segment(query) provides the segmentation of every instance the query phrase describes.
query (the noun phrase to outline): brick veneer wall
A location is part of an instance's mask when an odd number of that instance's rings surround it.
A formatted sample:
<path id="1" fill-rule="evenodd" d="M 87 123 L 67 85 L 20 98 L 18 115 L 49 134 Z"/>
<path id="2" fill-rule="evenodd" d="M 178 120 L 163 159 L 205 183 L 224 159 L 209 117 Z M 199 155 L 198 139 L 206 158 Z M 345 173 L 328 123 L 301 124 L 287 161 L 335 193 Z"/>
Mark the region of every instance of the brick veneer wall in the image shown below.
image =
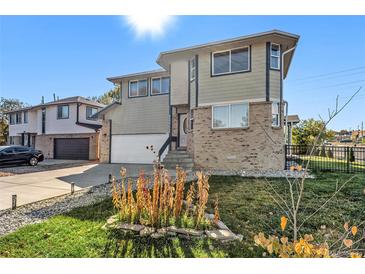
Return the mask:
<path id="1" fill-rule="evenodd" d="M 54 139 L 57 138 L 89 138 L 89 159 L 92 160 L 97 160 L 98 158 L 98 145 L 99 139 L 97 135 L 98 133 L 88 133 L 84 134 L 57 134 L 41 135 L 37 135 L 36 138 L 35 144 L 35 148 L 41 150 L 46 158 L 52 159 L 54 156 Z"/>
<path id="2" fill-rule="evenodd" d="M 196 167 L 210 168 L 228 170 L 280 170 L 284 169 L 284 131 L 282 127 L 276 128 L 271 126 L 272 119 L 271 106 L 271 102 L 254 102 L 249 104 L 249 127 L 245 129 L 212 129 L 212 106 L 193 108 L 194 116 L 193 143 L 194 160 Z"/>
<path id="3" fill-rule="evenodd" d="M 100 162 L 103 163 L 109 163 L 109 161 L 110 155 L 109 157 L 110 151 L 110 120 L 103 120 L 100 135 L 100 149 L 99 153 L 100 157 Z"/>

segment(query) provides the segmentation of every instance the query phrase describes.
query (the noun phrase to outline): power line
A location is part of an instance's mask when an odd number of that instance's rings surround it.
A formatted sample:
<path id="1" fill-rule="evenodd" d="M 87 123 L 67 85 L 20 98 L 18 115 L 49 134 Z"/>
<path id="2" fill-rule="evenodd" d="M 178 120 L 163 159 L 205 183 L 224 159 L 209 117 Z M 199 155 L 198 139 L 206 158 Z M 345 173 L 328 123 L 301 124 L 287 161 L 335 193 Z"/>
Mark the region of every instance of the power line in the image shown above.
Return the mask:
<path id="1" fill-rule="evenodd" d="M 294 79 L 295 81 L 300 80 L 309 79 L 318 78 L 329 75 L 340 74 L 344 72 L 354 71 L 358 70 L 362 70 L 365 69 L 365 66 L 360 66 L 358 67 L 357 67 L 349 69 L 338 71 L 322 74 L 309 76 L 307 77 L 305 77 Z"/>
<path id="2" fill-rule="evenodd" d="M 353 86 L 353 84 L 358 83 L 364 83 L 365 81 L 365 79 L 359 79 L 359 80 L 347 82 L 339 83 L 333 85 L 321 86 L 315 86 L 311 87 L 312 91 L 314 89 L 316 89 L 334 88 L 342 86 L 342 88 L 343 88 L 350 85 Z M 302 91 L 310 89 L 308 88 L 304 88 L 300 89 L 300 88 L 295 91 Z"/>
<path id="3" fill-rule="evenodd" d="M 314 81 L 318 82 L 319 81 L 325 81 L 329 79 L 337 78 L 350 77 L 348 76 L 360 75 L 365 74 L 365 70 L 363 71 L 357 72 L 341 75 L 332 75 L 326 76 L 316 79 L 315 80 L 311 79 L 298 80 L 294 81 L 295 83 L 304 84 L 304 85 L 309 83 L 309 84 L 313 82 Z"/>

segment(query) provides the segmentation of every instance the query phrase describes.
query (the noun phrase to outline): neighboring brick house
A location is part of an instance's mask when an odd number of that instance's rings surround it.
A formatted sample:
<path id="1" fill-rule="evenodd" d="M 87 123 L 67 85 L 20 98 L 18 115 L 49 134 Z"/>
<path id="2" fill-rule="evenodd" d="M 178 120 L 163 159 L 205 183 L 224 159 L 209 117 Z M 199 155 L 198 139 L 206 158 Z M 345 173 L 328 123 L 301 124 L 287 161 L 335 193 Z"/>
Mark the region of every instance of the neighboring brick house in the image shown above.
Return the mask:
<path id="1" fill-rule="evenodd" d="M 74 159 L 95 160 L 99 159 L 99 133 L 101 126 L 101 121 L 91 117 L 105 106 L 101 104 L 79 96 L 75 96 L 16 110 L 7 112 L 9 119 L 9 136 L 8 140 L 9 144 L 22 145 L 36 148 L 42 151 L 46 158 L 65 159 Z"/>
<path id="2" fill-rule="evenodd" d="M 198 167 L 228 170 L 246 169 L 251 170 L 283 169 L 285 136 L 284 131 L 284 112 L 286 103 L 283 99 L 283 80 L 287 74 L 299 36 L 281 31 L 274 30 L 266 32 L 159 53 L 157 62 L 163 69 L 108 78 L 108 80 L 121 87 L 121 102 L 115 103 L 98 113 L 104 124 L 101 145 L 101 161 L 116 163 L 132 162 L 141 163 L 151 163 L 157 154 L 169 168 L 177 164 L 188 167 Z M 145 148 L 152 144 L 157 153 L 153 154 Z"/>

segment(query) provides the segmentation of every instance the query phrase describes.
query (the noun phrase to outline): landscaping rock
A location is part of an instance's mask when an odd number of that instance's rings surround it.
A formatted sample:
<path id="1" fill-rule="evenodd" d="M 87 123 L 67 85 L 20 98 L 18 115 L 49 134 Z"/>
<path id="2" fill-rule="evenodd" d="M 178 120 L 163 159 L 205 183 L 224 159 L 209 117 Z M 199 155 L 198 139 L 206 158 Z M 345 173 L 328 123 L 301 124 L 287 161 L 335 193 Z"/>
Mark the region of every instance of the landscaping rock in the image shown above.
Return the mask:
<path id="1" fill-rule="evenodd" d="M 118 224 L 115 228 L 124 230 L 128 231 L 139 232 L 143 229 L 145 228 L 145 226 L 137 224 Z"/>
<path id="2" fill-rule="evenodd" d="M 157 233 L 162 234 L 168 234 L 168 232 L 169 232 L 167 228 L 159 228 L 161 229 L 157 229 Z"/>
<path id="3" fill-rule="evenodd" d="M 188 235 L 182 234 L 178 234 L 177 236 L 182 239 L 185 239 L 190 240 L 190 236 Z"/>
<path id="4" fill-rule="evenodd" d="M 210 214 L 206 213 L 205 216 L 205 218 L 211 221 L 220 229 L 227 230 L 231 230 L 220 220 L 219 219 L 217 223 L 214 223 L 214 214 Z"/>
<path id="5" fill-rule="evenodd" d="M 145 227 L 141 230 L 140 231 L 140 236 L 149 236 L 155 232 L 155 228 L 149 227 Z"/>
<path id="6" fill-rule="evenodd" d="M 166 229 L 170 232 L 173 232 L 179 234 L 191 236 L 195 236 L 198 237 L 203 235 L 204 233 L 204 231 L 199 231 L 194 229 L 184 228 L 176 228 L 175 226 L 171 226 Z"/>
<path id="7" fill-rule="evenodd" d="M 149 236 L 154 239 L 158 239 L 163 237 L 166 235 L 158 233 L 154 233 Z"/>
<path id="8" fill-rule="evenodd" d="M 231 240 L 235 240 L 238 238 L 236 238 L 237 236 L 229 230 L 217 229 L 219 230 L 206 230 L 205 232 L 208 237 L 212 239 L 223 241 Z"/>
<path id="9" fill-rule="evenodd" d="M 118 221 L 118 216 L 116 215 L 112 215 L 114 216 L 109 217 L 106 222 L 106 225 L 110 225 L 113 224 Z"/>

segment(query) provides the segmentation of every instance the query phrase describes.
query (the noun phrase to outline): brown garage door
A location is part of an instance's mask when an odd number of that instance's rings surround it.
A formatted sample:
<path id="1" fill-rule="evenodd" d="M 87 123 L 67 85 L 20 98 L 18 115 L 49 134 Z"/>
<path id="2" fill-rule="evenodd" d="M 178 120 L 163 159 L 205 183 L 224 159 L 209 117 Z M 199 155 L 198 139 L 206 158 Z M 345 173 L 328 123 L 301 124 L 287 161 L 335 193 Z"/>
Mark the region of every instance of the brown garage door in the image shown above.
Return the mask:
<path id="1" fill-rule="evenodd" d="M 84 160 L 88 160 L 89 158 L 89 138 L 57 138 L 55 139 L 54 140 L 54 158 L 57 159 L 63 159 Z"/>

